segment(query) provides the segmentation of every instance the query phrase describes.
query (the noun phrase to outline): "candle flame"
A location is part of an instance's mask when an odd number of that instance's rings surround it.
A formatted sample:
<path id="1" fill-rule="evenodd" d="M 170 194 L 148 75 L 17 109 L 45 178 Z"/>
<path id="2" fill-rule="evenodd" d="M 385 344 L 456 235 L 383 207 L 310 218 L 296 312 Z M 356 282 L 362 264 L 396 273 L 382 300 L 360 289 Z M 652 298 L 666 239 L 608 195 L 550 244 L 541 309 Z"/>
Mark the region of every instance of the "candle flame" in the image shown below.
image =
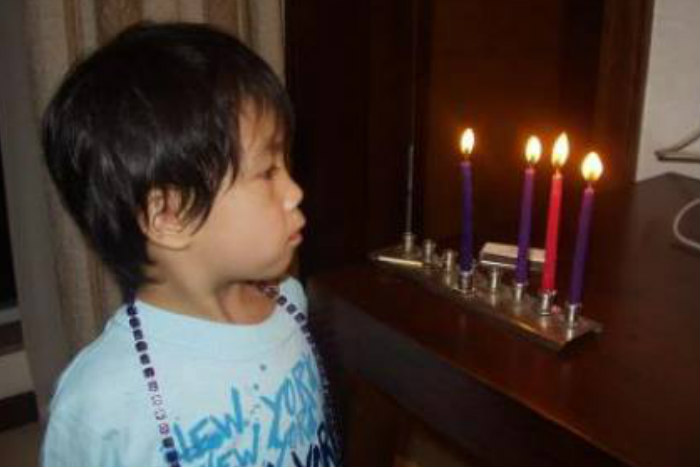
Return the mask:
<path id="1" fill-rule="evenodd" d="M 555 168 L 559 168 L 564 165 L 568 157 L 569 151 L 569 142 L 568 137 L 566 133 L 562 133 L 556 140 L 553 148 L 552 157 L 552 163 Z"/>
<path id="2" fill-rule="evenodd" d="M 527 141 L 525 154 L 526 160 L 529 164 L 536 164 L 539 160 L 541 156 L 542 150 L 542 146 L 540 140 L 535 136 L 531 136 Z"/>
<path id="3" fill-rule="evenodd" d="M 599 156 L 596 152 L 590 152 L 584 159 L 581 168 L 582 174 L 585 180 L 589 182 L 594 182 L 598 180 L 602 174 L 603 170 L 603 165 L 601 160 Z"/>
<path id="4" fill-rule="evenodd" d="M 472 152 L 475 142 L 475 136 L 473 131 L 471 128 L 467 128 L 462 134 L 460 142 L 460 149 L 463 154 L 468 157 Z"/>

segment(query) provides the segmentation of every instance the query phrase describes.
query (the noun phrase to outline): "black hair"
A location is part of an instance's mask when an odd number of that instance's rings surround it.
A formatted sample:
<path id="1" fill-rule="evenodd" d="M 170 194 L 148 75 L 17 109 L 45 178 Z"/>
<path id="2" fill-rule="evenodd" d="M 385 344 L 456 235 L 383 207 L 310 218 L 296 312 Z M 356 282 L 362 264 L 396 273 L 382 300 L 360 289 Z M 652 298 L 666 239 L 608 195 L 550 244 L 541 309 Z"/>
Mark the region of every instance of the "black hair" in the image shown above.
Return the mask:
<path id="1" fill-rule="evenodd" d="M 191 24 L 144 24 L 130 27 L 73 68 L 60 86 L 44 114 L 42 140 L 47 166 L 65 205 L 89 243 L 113 272 L 124 295 L 132 293 L 147 281 L 145 267 L 149 262 L 145 236 L 139 226 L 138 215 L 147 212 L 148 195 L 153 189 L 176 190 L 182 195 L 185 219 L 204 223 L 225 177 L 230 170 L 234 179 L 238 172 L 240 152 L 239 117 L 250 102 L 256 111 L 272 111 L 277 121 L 277 130 L 282 132 L 288 153 L 293 127 L 291 105 L 283 86 L 268 65 L 235 37 L 207 26 Z"/>

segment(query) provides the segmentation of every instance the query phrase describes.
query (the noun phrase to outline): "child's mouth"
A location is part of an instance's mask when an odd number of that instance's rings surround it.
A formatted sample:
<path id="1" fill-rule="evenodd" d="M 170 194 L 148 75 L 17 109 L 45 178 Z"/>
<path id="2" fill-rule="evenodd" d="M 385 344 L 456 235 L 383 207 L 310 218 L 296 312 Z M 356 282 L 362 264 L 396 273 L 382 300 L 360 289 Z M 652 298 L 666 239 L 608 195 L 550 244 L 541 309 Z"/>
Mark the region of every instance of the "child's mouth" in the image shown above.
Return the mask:
<path id="1" fill-rule="evenodd" d="M 302 242 L 303 238 L 303 237 L 300 230 L 296 232 L 289 236 L 289 242 L 296 245 Z"/>

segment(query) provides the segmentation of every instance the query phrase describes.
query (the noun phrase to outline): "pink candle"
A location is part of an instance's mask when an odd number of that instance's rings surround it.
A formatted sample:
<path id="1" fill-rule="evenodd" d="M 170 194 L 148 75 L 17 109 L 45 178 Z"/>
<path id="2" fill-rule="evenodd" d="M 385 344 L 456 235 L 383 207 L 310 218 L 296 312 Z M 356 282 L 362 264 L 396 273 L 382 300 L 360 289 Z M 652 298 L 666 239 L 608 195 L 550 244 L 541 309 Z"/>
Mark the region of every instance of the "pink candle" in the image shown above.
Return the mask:
<path id="1" fill-rule="evenodd" d="M 553 176 L 551 183 L 545 248 L 545 260 L 543 272 L 541 290 L 547 292 L 555 291 L 556 262 L 557 258 L 558 236 L 559 222 L 563 179 L 561 173 L 557 170 Z"/>
<path id="2" fill-rule="evenodd" d="M 547 293 L 553 293 L 556 289 L 556 267 L 561 204 L 563 189 L 563 179 L 560 169 L 563 165 L 568 157 L 569 147 L 568 138 L 564 132 L 556 140 L 553 151 L 552 160 L 555 170 L 551 183 L 545 247 L 545 261 L 543 271 L 541 286 L 541 291 Z"/>

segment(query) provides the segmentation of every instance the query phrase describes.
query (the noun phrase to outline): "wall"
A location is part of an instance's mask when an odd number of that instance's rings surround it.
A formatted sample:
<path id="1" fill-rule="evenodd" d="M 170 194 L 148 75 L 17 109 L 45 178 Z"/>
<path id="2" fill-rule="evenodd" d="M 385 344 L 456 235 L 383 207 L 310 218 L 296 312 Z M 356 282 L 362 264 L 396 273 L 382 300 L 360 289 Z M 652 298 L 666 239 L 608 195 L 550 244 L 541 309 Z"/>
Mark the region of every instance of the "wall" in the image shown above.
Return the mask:
<path id="1" fill-rule="evenodd" d="M 650 58 L 637 168 L 637 180 L 642 180 L 669 171 L 681 173 L 700 179 L 700 164 L 659 162 L 653 152 L 661 148 L 671 146 L 700 128 L 700 2 L 696 0 L 656 0 L 654 14 Z M 691 147 L 694 153 L 700 152 L 700 142 L 695 142 Z"/>

